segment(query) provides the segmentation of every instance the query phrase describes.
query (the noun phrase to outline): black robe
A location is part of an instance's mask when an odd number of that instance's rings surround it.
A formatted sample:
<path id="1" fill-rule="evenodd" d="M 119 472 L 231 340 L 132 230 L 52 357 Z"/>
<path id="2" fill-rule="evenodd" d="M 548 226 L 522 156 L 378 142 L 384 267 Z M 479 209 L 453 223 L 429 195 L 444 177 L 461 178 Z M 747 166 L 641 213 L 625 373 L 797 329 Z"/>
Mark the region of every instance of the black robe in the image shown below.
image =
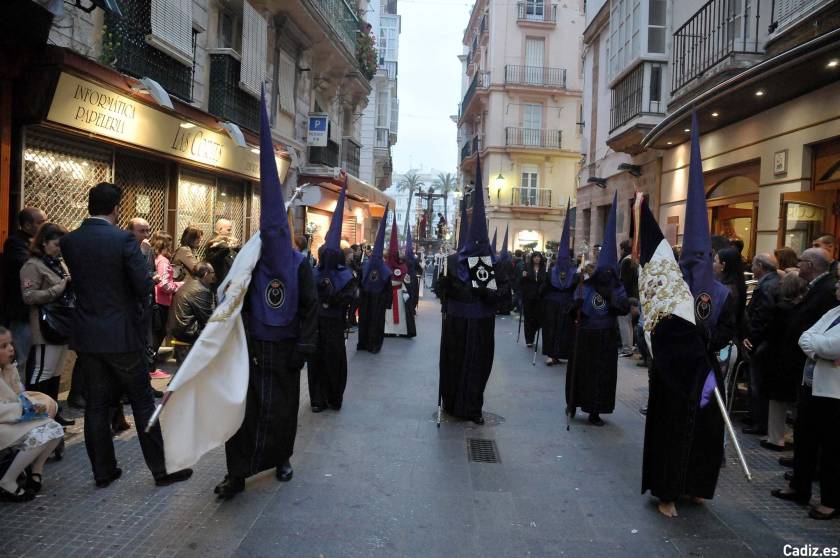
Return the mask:
<path id="1" fill-rule="evenodd" d="M 574 293 L 577 286 L 577 281 L 572 281 L 572 286 L 567 289 L 558 289 L 551 284 L 551 271 L 546 276 L 541 297 L 542 312 L 543 342 L 542 354 L 553 359 L 568 360 L 571 356 L 575 331 L 575 316 L 572 312 L 572 306 L 574 302 Z"/>
<path id="2" fill-rule="evenodd" d="M 406 308 L 409 313 L 416 316 L 417 307 L 419 302 L 419 291 L 420 281 L 423 280 L 422 275 L 422 270 L 419 264 L 416 261 L 407 263 L 409 282 L 406 286 L 409 295 L 409 299 L 406 303 Z"/>
<path id="3" fill-rule="evenodd" d="M 292 456 L 297 428 L 300 387 L 300 372 L 306 355 L 314 352 L 317 341 L 317 323 L 318 301 L 312 269 L 305 260 L 300 263 L 298 274 L 298 338 L 279 341 L 265 341 L 249 338 L 249 382 L 247 391 L 245 416 L 239 429 L 225 445 L 228 472 L 231 476 L 244 478 L 285 463 Z"/>
<path id="4" fill-rule="evenodd" d="M 513 266 L 511 261 L 500 262 L 495 265 L 496 280 L 498 292 L 498 301 L 496 312 L 499 315 L 510 315 L 513 308 L 512 292 L 513 270 Z"/>
<path id="5" fill-rule="evenodd" d="M 704 382 L 710 370 L 715 370 L 719 387 L 723 384 L 714 355 L 708 350 L 696 326 L 677 318 L 666 318 L 671 323 L 658 325 L 652 334 L 653 358 L 650 375 L 650 388 L 645 430 L 642 481 L 642 493 L 650 489 L 652 495 L 665 502 L 674 502 L 679 496 L 687 495 L 709 499 L 713 498 L 723 455 L 723 418 L 714 398 L 701 410 L 699 403 Z"/>
<path id="6" fill-rule="evenodd" d="M 521 280 L 521 285 L 523 304 L 523 314 L 524 332 L 526 344 L 532 344 L 535 340 L 536 333 L 541 327 L 541 321 L 542 313 L 541 309 L 540 292 L 541 288 L 546 276 L 545 266 L 541 263 L 536 273 L 532 265 L 528 265 L 524 270 L 526 274 Z"/>
<path id="7" fill-rule="evenodd" d="M 566 376 L 566 403 L 572 410 L 580 407 L 583 412 L 600 414 L 613 412 L 615 405 L 619 336 L 614 316 L 625 315 L 629 312 L 629 302 L 626 297 L 615 295 L 608 298 L 609 314 L 613 317 L 611 326 L 594 328 L 585 313 L 581 313 L 581 322 L 576 332 L 576 344 L 569 357 Z M 570 314 L 577 314 L 577 305 L 571 305 Z"/>
<path id="8" fill-rule="evenodd" d="M 457 273 L 458 255 L 448 257 L 447 274 L 440 277 L 438 284 L 438 293 L 442 298 L 443 324 L 441 334 L 439 365 L 440 392 L 446 412 L 452 416 L 468 419 L 482 416 L 484 390 L 490 375 L 494 358 L 495 308 L 498 296 L 496 291 L 480 292 L 458 278 Z M 462 304 L 473 305 L 480 308 L 485 317 L 459 317 L 455 308 Z"/>
<path id="9" fill-rule="evenodd" d="M 378 353 L 381 349 L 384 340 L 385 312 L 391 305 L 392 293 L 390 281 L 387 281 L 380 292 L 370 293 L 361 288 L 359 299 L 359 317 L 357 351 L 364 350 L 373 353 Z"/>
<path id="10" fill-rule="evenodd" d="M 327 407 L 337 410 L 341 408 L 347 379 L 347 363 L 345 341 L 345 335 L 347 310 L 355 298 L 358 289 L 354 278 L 338 293 L 329 293 L 319 292 L 318 343 L 317 352 L 308 360 L 307 373 L 311 406 L 323 408 Z"/>

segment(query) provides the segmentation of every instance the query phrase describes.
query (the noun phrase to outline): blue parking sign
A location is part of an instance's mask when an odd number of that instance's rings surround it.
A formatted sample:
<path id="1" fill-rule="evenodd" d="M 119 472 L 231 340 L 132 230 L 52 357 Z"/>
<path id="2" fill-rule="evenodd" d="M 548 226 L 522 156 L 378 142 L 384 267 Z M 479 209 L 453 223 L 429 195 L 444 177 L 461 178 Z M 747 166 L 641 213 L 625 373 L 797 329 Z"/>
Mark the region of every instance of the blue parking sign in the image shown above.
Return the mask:
<path id="1" fill-rule="evenodd" d="M 326 146 L 328 141 L 329 120 L 327 115 L 310 115 L 309 118 L 307 140 L 307 144 L 313 146 Z"/>

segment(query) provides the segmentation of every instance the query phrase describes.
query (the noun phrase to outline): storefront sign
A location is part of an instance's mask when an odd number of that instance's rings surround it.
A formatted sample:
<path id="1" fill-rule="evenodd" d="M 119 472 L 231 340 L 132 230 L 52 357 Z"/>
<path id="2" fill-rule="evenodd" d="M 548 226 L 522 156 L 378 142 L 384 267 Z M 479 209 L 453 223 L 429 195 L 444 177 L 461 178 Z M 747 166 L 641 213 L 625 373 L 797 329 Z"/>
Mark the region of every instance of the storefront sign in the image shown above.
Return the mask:
<path id="1" fill-rule="evenodd" d="M 63 72 L 59 80 L 47 118 L 53 122 L 200 163 L 224 169 L 257 179 L 259 178 L 259 155 L 236 145 L 228 135 L 197 125 L 181 127 L 185 122 L 176 117 L 91 82 Z M 288 163 L 278 159 L 278 164 L 288 168 Z M 281 177 L 286 169 L 281 167 Z"/>
<path id="2" fill-rule="evenodd" d="M 322 115 L 310 115 L 309 119 L 307 139 L 307 145 L 312 146 L 319 146 L 323 147 L 328 145 L 328 140 L 329 122 L 328 115 Z"/>

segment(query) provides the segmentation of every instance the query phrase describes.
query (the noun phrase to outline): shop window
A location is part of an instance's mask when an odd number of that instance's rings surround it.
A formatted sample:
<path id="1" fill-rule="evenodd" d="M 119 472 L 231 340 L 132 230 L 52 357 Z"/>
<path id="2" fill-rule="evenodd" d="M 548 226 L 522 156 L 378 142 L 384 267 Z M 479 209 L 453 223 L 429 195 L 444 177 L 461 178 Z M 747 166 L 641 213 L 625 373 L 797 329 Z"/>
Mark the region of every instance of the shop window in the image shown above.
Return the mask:
<path id="1" fill-rule="evenodd" d="M 245 241 L 245 189 L 243 183 L 190 172 L 182 172 L 179 180 L 176 237 L 188 226 L 199 228 L 205 233 L 199 256 L 203 257 L 206 243 L 213 237 L 215 224 L 218 219 L 225 218 L 233 222 L 232 234 L 241 241 Z"/>
<path id="2" fill-rule="evenodd" d="M 45 212 L 49 221 L 63 226 L 70 230 L 77 228 L 88 215 L 88 190 L 101 181 L 111 181 L 111 165 L 113 152 L 110 148 L 98 146 L 40 129 L 26 130 L 23 158 L 23 205 L 40 208 Z"/>
<path id="3" fill-rule="evenodd" d="M 151 232 L 165 230 L 166 204 L 168 177 L 168 165 L 162 161 L 128 155 L 123 153 L 117 153 L 115 158 L 114 181 L 123 191 L 119 215 L 119 226 L 125 228 L 132 218 L 139 217 L 149 221 Z M 174 235 L 178 239 L 181 231 L 176 231 Z"/>

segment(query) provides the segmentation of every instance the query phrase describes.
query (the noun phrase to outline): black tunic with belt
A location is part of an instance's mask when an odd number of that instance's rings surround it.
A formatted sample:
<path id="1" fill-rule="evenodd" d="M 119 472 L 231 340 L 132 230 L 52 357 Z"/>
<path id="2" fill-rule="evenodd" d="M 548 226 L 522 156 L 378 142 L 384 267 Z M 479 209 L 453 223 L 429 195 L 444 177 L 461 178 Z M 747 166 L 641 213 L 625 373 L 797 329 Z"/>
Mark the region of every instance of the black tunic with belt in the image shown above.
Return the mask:
<path id="1" fill-rule="evenodd" d="M 545 265 L 541 263 L 536 271 L 532 265 L 528 265 L 525 269 L 525 276 L 521 278 L 521 285 L 523 304 L 523 314 L 524 332 L 526 343 L 530 345 L 534 342 L 536 333 L 541 328 L 541 309 L 540 294 L 541 288 L 546 278 Z"/>
<path id="2" fill-rule="evenodd" d="M 318 300 L 311 266 L 303 259 L 298 268 L 298 308 L 294 327 L 296 335 L 287 339 L 270 341 L 255 339 L 248 327 L 248 308 L 244 310 L 246 330 L 249 340 L 250 364 L 245 416 L 239 430 L 225 444 L 228 472 L 231 476 L 244 478 L 283 464 L 292 456 L 296 434 L 300 387 L 300 373 L 306 355 L 314 353 L 316 347 Z"/>
<path id="3" fill-rule="evenodd" d="M 442 298 L 444 316 L 441 337 L 439 362 L 440 388 L 444 408 L 448 414 L 461 418 L 470 419 L 482 416 L 484 391 L 491 372 L 494 357 L 495 307 L 498 301 L 497 291 L 481 291 L 460 280 L 457 274 L 458 255 L 448 257 L 446 275 L 441 276 L 438 283 L 438 293 Z"/>
<path id="4" fill-rule="evenodd" d="M 341 408 L 347 379 L 347 363 L 345 341 L 346 318 L 347 310 L 354 301 L 357 291 L 357 283 L 354 278 L 348 282 L 341 291 L 336 293 L 319 291 L 318 334 L 317 352 L 308 361 L 307 368 L 310 402 L 313 407 L 327 407 L 337 410 Z"/>
<path id="5" fill-rule="evenodd" d="M 362 289 L 359 298 L 359 317 L 357 350 L 378 353 L 381 349 L 384 340 L 385 318 L 385 312 L 391 306 L 392 294 L 390 282 L 386 282 L 380 292 L 368 292 Z"/>
<path id="6" fill-rule="evenodd" d="M 572 280 L 569 288 L 556 288 L 551 281 L 551 272 L 546 274 L 541 297 L 543 337 L 543 345 L 542 354 L 553 359 L 569 359 L 571 355 L 575 331 L 574 321 L 575 317 L 571 310 L 574 302 L 574 294 L 577 287 L 577 279 Z"/>

